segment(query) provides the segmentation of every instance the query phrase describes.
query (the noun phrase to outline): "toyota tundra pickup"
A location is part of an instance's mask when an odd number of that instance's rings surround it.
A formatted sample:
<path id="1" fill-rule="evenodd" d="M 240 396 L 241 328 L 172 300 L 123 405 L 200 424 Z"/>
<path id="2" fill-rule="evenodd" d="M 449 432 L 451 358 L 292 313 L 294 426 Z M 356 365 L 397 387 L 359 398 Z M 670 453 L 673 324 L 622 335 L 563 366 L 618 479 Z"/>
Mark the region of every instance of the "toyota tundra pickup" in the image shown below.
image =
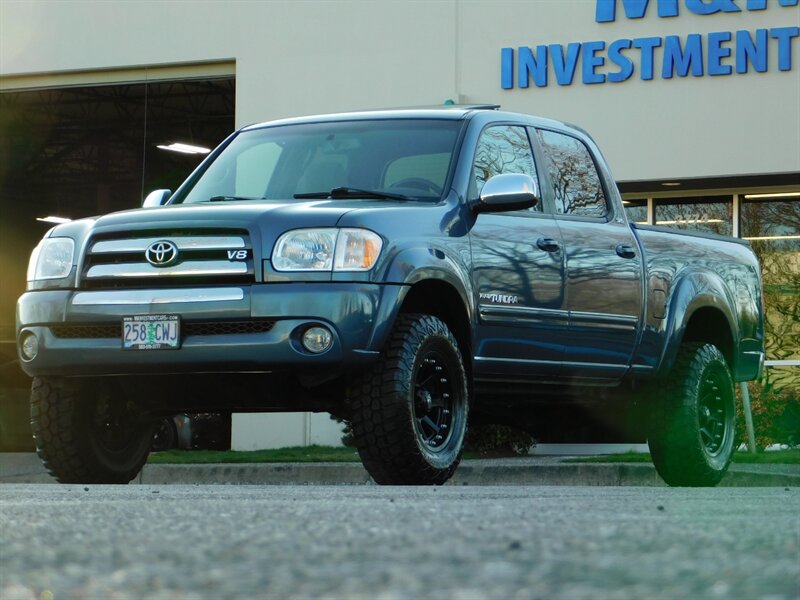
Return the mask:
<path id="1" fill-rule="evenodd" d="M 470 418 L 511 422 L 535 429 L 588 405 L 622 405 L 627 412 L 610 413 L 639 426 L 659 474 L 670 485 L 713 486 L 725 475 L 734 446 L 734 383 L 757 378 L 763 365 L 763 312 L 759 264 L 746 241 L 629 223 L 610 170 L 589 134 L 564 123 L 476 106 L 353 113 L 282 120 L 245 127 L 228 137 L 174 193 L 157 189 L 136 209 L 62 224 L 49 231 L 30 257 L 26 292 L 18 300 L 16 334 L 20 363 L 32 378 L 31 417 L 37 452 L 50 472 L 62 482 L 125 483 L 138 474 L 150 450 L 155 423 L 164 415 L 186 412 L 328 411 L 349 421 L 359 453 L 372 478 L 380 484 L 443 484 L 458 467 Z"/>

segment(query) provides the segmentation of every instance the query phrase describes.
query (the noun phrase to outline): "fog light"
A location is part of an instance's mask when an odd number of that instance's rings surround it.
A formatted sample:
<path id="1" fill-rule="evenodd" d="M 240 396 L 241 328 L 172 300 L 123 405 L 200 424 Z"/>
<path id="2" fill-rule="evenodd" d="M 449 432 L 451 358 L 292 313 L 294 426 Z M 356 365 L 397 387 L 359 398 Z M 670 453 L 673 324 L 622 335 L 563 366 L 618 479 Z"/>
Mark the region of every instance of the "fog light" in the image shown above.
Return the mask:
<path id="1" fill-rule="evenodd" d="M 331 333 L 327 328 L 320 326 L 314 326 L 306 330 L 302 337 L 302 341 L 303 347 L 311 353 L 318 354 L 325 352 L 331 348 L 333 341 L 333 337 Z"/>
<path id="2" fill-rule="evenodd" d="M 30 332 L 24 333 L 20 343 L 21 353 L 26 360 L 32 360 L 37 356 L 39 349 L 39 344 L 37 336 Z"/>

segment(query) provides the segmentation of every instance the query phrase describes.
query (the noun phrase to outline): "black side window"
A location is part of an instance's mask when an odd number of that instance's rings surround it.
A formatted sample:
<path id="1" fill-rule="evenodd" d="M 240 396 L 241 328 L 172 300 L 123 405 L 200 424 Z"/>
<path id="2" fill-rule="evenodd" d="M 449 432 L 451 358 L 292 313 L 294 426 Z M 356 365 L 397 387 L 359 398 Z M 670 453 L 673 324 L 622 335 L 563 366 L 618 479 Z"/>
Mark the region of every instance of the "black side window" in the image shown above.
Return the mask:
<path id="1" fill-rule="evenodd" d="M 608 213 L 607 203 L 599 175 L 588 148 L 580 140 L 567 135 L 546 130 L 536 130 L 545 154 L 545 162 L 553 191 L 556 213 L 588 217 L 605 217 Z"/>
<path id="2" fill-rule="evenodd" d="M 528 174 L 538 183 L 533 157 L 526 129 L 520 126 L 501 125 L 487 128 L 482 132 L 477 145 L 470 186 L 469 198 L 477 198 L 487 180 L 494 175 L 508 173 Z M 541 210 L 541 206 L 537 206 L 530 210 Z"/>

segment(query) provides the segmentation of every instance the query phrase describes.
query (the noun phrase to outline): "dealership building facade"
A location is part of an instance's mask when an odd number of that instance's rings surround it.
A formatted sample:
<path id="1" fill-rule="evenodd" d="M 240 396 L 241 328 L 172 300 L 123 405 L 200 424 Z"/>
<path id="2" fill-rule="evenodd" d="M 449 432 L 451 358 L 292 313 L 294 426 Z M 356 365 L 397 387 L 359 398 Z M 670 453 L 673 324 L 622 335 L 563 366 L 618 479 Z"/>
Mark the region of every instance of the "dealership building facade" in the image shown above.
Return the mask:
<path id="1" fill-rule="evenodd" d="M 232 129 L 251 123 L 290 116 L 378 108 L 443 104 L 499 104 L 504 109 L 576 123 L 593 135 L 615 174 L 631 220 L 748 238 L 762 259 L 768 309 L 768 358 L 779 362 L 773 372 L 776 379 L 795 377 L 791 362 L 800 359 L 800 57 L 800 7 L 797 0 L 523 0 L 190 2 L 0 2 L 0 270 L 5 284 L 0 292 L 0 337 L 13 346 L 13 303 L 24 287 L 24 261 L 52 217 L 73 219 L 136 206 L 149 188 L 174 186 L 202 159 L 202 155 L 176 155 L 167 148 L 174 142 L 212 148 Z M 338 441 L 338 428 L 324 415 L 233 415 L 233 448 L 246 449 Z"/>

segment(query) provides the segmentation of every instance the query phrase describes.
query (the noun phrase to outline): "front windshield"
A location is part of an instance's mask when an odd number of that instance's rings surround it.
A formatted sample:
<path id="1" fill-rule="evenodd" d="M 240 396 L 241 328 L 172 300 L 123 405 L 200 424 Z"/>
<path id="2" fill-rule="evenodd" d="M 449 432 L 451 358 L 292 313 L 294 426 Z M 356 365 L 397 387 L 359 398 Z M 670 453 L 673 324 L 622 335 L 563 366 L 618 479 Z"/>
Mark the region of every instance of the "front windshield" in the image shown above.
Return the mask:
<path id="1" fill-rule="evenodd" d="M 442 198 L 461 123 L 457 120 L 416 119 L 395 119 L 315 123 L 275 126 L 241 132 L 204 171 L 188 191 L 175 202 L 192 203 L 225 200 L 275 199 L 288 200 L 298 197 L 327 197 L 332 190 L 339 188 L 348 191 L 367 190 L 378 198 L 382 192 L 391 197 L 430 200 Z"/>

